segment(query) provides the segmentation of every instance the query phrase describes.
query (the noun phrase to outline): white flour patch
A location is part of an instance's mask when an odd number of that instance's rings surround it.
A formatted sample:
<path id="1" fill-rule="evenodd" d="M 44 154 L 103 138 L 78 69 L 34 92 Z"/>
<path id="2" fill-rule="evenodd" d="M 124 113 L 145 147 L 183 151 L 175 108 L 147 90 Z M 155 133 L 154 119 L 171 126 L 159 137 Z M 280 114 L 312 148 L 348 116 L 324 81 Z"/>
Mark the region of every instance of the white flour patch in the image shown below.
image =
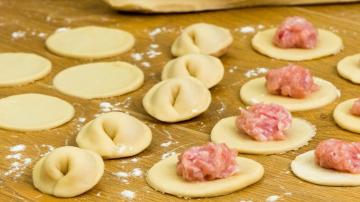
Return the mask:
<path id="1" fill-rule="evenodd" d="M 12 39 L 16 40 L 17 39 L 24 38 L 26 36 L 26 32 L 24 31 L 15 31 L 17 32 L 12 32 L 11 35 Z"/>
<path id="2" fill-rule="evenodd" d="M 256 31 L 254 27 L 250 26 L 243 26 L 245 27 L 238 28 L 238 31 L 245 34 L 252 33 L 254 33 Z"/>
<path id="3" fill-rule="evenodd" d="M 173 145 L 173 141 L 170 141 L 162 143 L 159 145 L 162 147 L 169 147 L 172 143 Z"/>
<path id="4" fill-rule="evenodd" d="M 248 78 L 256 77 L 267 73 L 269 70 L 268 68 L 264 67 L 257 67 L 257 68 L 249 70 L 244 73 L 244 76 Z"/>
<path id="5" fill-rule="evenodd" d="M 131 176 L 136 177 L 141 177 L 143 175 L 143 171 L 139 168 L 134 168 L 130 173 Z"/>
<path id="6" fill-rule="evenodd" d="M 80 123 L 84 123 L 86 120 L 86 118 L 84 117 L 79 117 L 78 120 Z"/>
<path id="7" fill-rule="evenodd" d="M 238 70 L 239 67 L 237 66 L 231 66 L 233 67 L 229 67 L 228 70 L 229 73 L 233 73 L 237 70 Z"/>
<path id="8" fill-rule="evenodd" d="M 138 162 L 138 158 L 134 158 L 130 160 L 130 161 L 134 163 Z"/>
<path id="9" fill-rule="evenodd" d="M 126 172 L 120 171 L 112 174 L 116 175 L 114 176 L 125 178 L 129 177 L 129 174 Z"/>
<path id="10" fill-rule="evenodd" d="M 24 144 L 20 144 L 18 145 L 12 146 L 8 149 L 12 152 L 16 152 L 23 151 L 27 148 L 26 147 Z"/>
<path id="11" fill-rule="evenodd" d="M 125 190 L 120 193 L 122 197 L 127 198 L 125 199 L 131 200 L 135 198 L 135 192 L 129 190 Z"/>
<path id="12" fill-rule="evenodd" d="M 154 41 L 159 34 L 163 33 L 167 33 L 174 32 L 175 30 L 175 28 L 163 27 L 158 27 L 156 28 L 155 28 L 149 31 L 147 30 L 145 31 L 148 31 L 148 34 L 151 39 L 152 40 Z"/>
<path id="13" fill-rule="evenodd" d="M 143 62 L 142 61 L 141 66 L 145 68 L 150 68 L 151 66 L 152 65 L 148 62 Z"/>
<path id="14" fill-rule="evenodd" d="M 58 28 L 54 31 L 57 32 L 63 32 L 68 31 L 71 29 L 68 27 L 62 27 Z"/>
<path id="15" fill-rule="evenodd" d="M 139 61 L 143 60 L 144 54 L 145 53 L 132 53 L 131 56 L 135 61 Z"/>
<path id="16" fill-rule="evenodd" d="M 107 102 L 101 102 L 99 105 L 101 111 L 104 112 L 108 112 L 112 111 L 112 110 L 114 107 L 111 103 Z"/>
<path id="17" fill-rule="evenodd" d="M 279 200 L 280 198 L 280 196 L 278 195 L 271 195 L 273 196 L 268 196 L 270 197 L 266 198 L 265 202 L 275 202 Z"/>
<path id="18" fill-rule="evenodd" d="M 42 144 L 40 147 L 45 149 L 45 152 L 40 155 L 40 157 L 46 156 L 48 154 L 53 150 L 55 149 L 52 145 Z"/>

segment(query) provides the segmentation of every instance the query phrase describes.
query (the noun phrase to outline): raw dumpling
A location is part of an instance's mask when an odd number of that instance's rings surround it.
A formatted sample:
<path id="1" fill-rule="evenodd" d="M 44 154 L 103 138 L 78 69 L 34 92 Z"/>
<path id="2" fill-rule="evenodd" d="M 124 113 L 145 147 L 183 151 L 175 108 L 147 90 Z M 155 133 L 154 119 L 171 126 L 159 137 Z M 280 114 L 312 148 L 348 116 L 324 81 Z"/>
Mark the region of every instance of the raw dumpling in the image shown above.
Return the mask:
<path id="1" fill-rule="evenodd" d="M 220 82 L 223 77 L 224 73 L 224 67 L 221 61 L 217 58 L 212 56 L 200 54 L 189 54 L 172 60 L 167 63 L 164 68 L 162 72 L 162 81 L 170 78 L 191 76 L 201 81 L 206 87 L 210 88 L 214 86 Z"/>
<path id="2" fill-rule="evenodd" d="M 225 54 L 233 41 L 233 38 L 229 30 L 215 25 L 203 23 L 197 23 L 185 28 L 178 38 L 174 42 L 171 48 L 171 51 L 174 56 L 180 56 L 185 55 L 191 53 L 199 53 L 211 55 L 219 57 Z"/>
<path id="3" fill-rule="evenodd" d="M 146 149 L 150 145 L 152 137 L 151 131 L 147 125 L 135 118 L 122 112 L 112 112 L 103 114 L 86 124 L 80 131 L 76 139 L 76 141 L 80 148 L 91 150 L 98 153 L 104 158 L 108 159 L 126 157 L 135 155 Z"/>
<path id="4" fill-rule="evenodd" d="M 159 83 L 154 86 L 148 91 L 144 97 L 143 101 L 143 105 L 146 111 L 152 116 L 159 120 L 166 122 L 177 122 L 187 120 L 197 116 L 207 110 L 211 102 L 211 95 L 209 90 L 199 81 L 193 78 L 189 77 L 183 78 L 176 78 L 165 80 Z"/>
<path id="5" fill-rule="evenodd" d="M 41 192 L 59 197 L 73 197 L 81 194 L 89 190 L 97 184 L 102 176 L 104 171 L 104 163 L 101 157 L 96 153 L 88 150 L 84 150 L 76 147 L 68 146 L 64 146 L 54 150 L 46 156 L 40 159 L 35 165 L 33 169 L 33 183 L 35 187 L 41 191 Z"/>

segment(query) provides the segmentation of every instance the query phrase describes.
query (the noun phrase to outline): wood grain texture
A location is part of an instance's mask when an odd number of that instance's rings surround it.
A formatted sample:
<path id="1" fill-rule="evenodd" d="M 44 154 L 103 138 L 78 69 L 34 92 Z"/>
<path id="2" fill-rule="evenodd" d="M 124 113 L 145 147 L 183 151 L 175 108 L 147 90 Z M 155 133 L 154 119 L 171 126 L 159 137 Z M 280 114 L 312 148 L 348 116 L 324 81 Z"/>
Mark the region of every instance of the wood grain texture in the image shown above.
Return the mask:
<path id="1" fill-rule="evenodd" d="M 192 14 L 172 15 L 147 15 L 121 14 L 113 10 L 102 1 L 90 0 L 75 1 L 71 0 L 0 0 L 0 52 L 20 51 L 27 52 L 34 52 L 50 59 L 53 63 L 53 70 L 46 78 L 31 84 L 18 87 L 0 88 L 0 97 L 23 93 L 36 92 L 60 97 L 74 105 L 76 109 L 76 116 L 72 121 L 58 128 L 46 131 L 22 133 L 12 131 L 0 130 L 0 201 L 128 201 L 119 194 L 125 189 L 134 191 L 136 195 L 132 201 L 183 201 L 178 198 L 157 192 L 147 186 L 143 177 L 128 177 L 128 184 L 112 174 L 119 171 L 128 172 L 135 168 L 140 168 L 145 172 L 167 152 L 182 152 L 185 148 L 206 143 L 209 139 L 209 133 L 216 122 L 222 118 L 238 114 L 238 106 L 244 106 L 239 97 L 239 89 L 248 79 L 243 75 L 247 70 L 259 67 L 277 68 L 289 62 L 270 59 L 255 52 L 250 45 L 250 40 L 253 34 L 245 34 L 237 31 L 239 27 L 263 25 L 267 28 L 276 26 L 285 16 L 298 15 L 306 17 L 319 27 L 332 30 L 344 39 L 345 49 L 339 55 L 299 63 L 311 69 L 314 74 L 332 82 L 342 91 L 342 97 L 332 104 L 320 109 L 307 112 L 298 112 L 293 115 L 304 118 L 316 125 L 318 134 L 310 144 L 298 150 L 279 155 L 264 156 L 260 155 L 241 155 L 255 160 L 263 164 L 266 172 L 263 180 L 253 186 L 226 196 L 188 201 L 239 201 L 243 200 L 262 201 L 272 195 L 279 195 L 282 201 L 354 201 L 360 200 L 360 187 L 329 187 L 313 185 L 296 178 L 289 170 L 289 164 L 298 154 L 313 149 L 320 140 L 333 137 L 360 142 L 360 135 L 342 130 L 333 121 L 332 112 L 336 104 L 344 100 L 360 96 L 360 86 L 351 83 L 339 77 L 336 71 L 336 63 L 344 56 L 360 52 L 359 14 L 360 4 L 306 7 L 264 7 Z M 99 102 L 119 103 L 120 110 L 125 111 L 144 121 L 151 127 L 153 134 L 153 141 L 150 147 L 136 157 L 138 161 L 134 162 L 129 158 L 105 161 L 106 172 L 99 184 L 87 193 L 71 199 L 58 199 L 41 193 L 32 186 L 31 172 L 34 164 L 47 149 L 42 144 L 56 147 L 67 145 L 75 145 L 75 138 L 78 127 L 84 124 L 78 121 L 78 117 L 86 117 L 87 121 L 93 119 L 95 114 L 100 113 Z M 172 58 L 170 51 L 171 44 L 178 34 L 181 28 L 196 22 L 212 23 L 229 28 L 232 32 L 235 40 L 227 55 L 221 58 L 226 68 L 224 80 L 211 90 L 213 101 L 209 109 L 202 115 L 192 120 L 176 124 L 166 124 L 158 122 L 145 113 L 141 103 L 143 95 L 156 83 L 160 81 L 160 75 L 163 65 Z M 84 100 L 64 95 L 52 88 L 52 80 L 57 73 L 68 67 L 91 61 L 65 58 L 55 55 L 45 49 L 44 39 L 38 36 L 39 32 L 49 34 L 60 27 L 76 27 L 85 25 L 98 25 L 123 29 L 135 34 L 137 41 L 135 47 L 126 54 L 100 61 L 122 60 L 139 65 L 145 73 L 145 85 L 134 93 L 108 99 Z M 9 147 L 20 144 L 27 145 L 25 151 L 17 152 L 23 155 L 22 159 L 31 157 L 32 163 L 19 171 L 5 176 L 15 159 L 5 159 L 11 153 Z M 159 48 L 155 49 L 163 54 L 150 59 L 146 54 L 152 43 L 159 44 Z M 131 53 L 145 53 L 144 59 L 138 62 L 131 57 Z M 25 31 L 27 35 L 17 39 L 11 38 L 12 32 Z M 158 28 L 162 28 L 159 34 L 152 36 L 148 35 Z M 174 142 L 170 146 L 162 148 L 161 144 L 170 141 Z M 146 68 L 141 65 L 146 60 L 152 67 Z"/>

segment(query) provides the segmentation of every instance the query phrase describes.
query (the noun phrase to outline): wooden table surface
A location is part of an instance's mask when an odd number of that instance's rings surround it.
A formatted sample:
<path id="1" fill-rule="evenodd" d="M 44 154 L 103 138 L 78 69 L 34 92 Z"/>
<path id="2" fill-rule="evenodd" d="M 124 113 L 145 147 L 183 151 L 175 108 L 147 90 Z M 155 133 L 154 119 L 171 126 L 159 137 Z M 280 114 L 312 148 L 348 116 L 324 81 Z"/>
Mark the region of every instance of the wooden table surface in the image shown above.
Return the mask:
<path id="1" fill-rule="evenodd" d="M 130 176 L 126 178 L 117 177 L 114 173 L 121 172 L 130 172 L 135 168 L 140 168 L 144 173 L 166 153 L 181 152 L 187 147 L 204 144 L 209 140 L 209 133 L 216 122 L 225 117 L 239 114 L 238 108 L 243 105 L 239 97 L 239 88 L 250 79 L 243 75 L 248 70 L 259 67 L 276 68 L 289 62 L 274 60 L 256 53 L 249 44 L 253 33 L 242 33 L 240 28 L 247 26 L 255 27 L 256 31 L 263 26 L 267 28 L 275 26 L 286 16 L 297 15 L 306 17 L 318 27 L 332 30 L 344 39 L 345 49 L 338 55 L 300 63 L 311 69 L 314 75 L 331 81 L 341 90 L 342 96 L 336 102 L 317 110 L 294 113 L 295 116 L 304 118 L 316 125 L 318 134 L 309 144 L 298 150 L 279 155 L 243 155 L 264 164 L 266 176 L 259 182 L 243 190 L 225 196 L 196 200 L 203 201 L 265 201 L 269 196 L 278 195 L 280 201 L 360 201 L 360 187 L 330 187 L 313 185 L 296 178 L 289 169 L 290 162 L 298 155 L 314 148 L 319 141 L 329 138 L 340 138 L 345 140 L 360 141 L 360 135 L 340 129 L 333 121 L 332 112 L 335 106 L 341 101 L 360 96 L 360 87 L 340 78 L 336 71 L 336 63 L 345 56 L 360 52 L 360 4 L 302 7 L 264 7 L 192 14 L 158 15 L 146 15 L 122 14 L 112 10 L 100 0 L 84 0 L 80 1 L 66 0 L 0 0 L 0 52 L 33 52 L 48 58 L 53 62 L 53 70 L 47 77 L 34 83 L 18 87 L 0 88 L 0 98 L 21 93 L 37 92 L 59 97 L 73 104 L 76 109 L 76 115 L 72 121 L 60 127 L 46 131 L 22 133 L 12 131 L 0 130 L 0 201 L 42 201 L 63 200 L 86 201 L 128 201 L 120 192 L 127 190 L 132 191 L 136 194 L 132 201 L 181 201 L 181 199 L 155 191 L 147 185 L 143 176 Z M 136 157 L 105 161 L 106 171 L 98 185 L 83 195 L 70 199 L 58 199 L 41 193 L 32 186 L 31 170 L 36 161 L 52 147 L 58 147 L 66 145 L 75 145 L 75 137 L 79 128 L 84 124 L 78 119 L 84 117 L 88 121 L 101 112 L 100 102 L 109 102 L 116 106 L 117 110 L 125 111 L 146 122 L 152 128 L 153 138 L 151 146 Z M 141 103 L 143 95 L 159 80 L 162 67 L 172 57 L 169 50 L 172 42 L 178 34 L 181 28 L 196 22 L 212 23 L 229 28 L 232 32 L 235 40 L 227 55 L 221 58 L 226 68 L 224 78 L 220 84 L 211 90 L 213 100 L 209 109 L 202 115 L 192 120 L 176 124 L 166 124 L 158 122 L 145 113 Z M 128 53 L 101 61 L 123 60 L 139 65 L 145 73 L 145 84 L 138 90 L 129 94 L 108 99 L 84 100 L 61 94 L 51 87 L 53 77 L 62 70 L 73 65 L 86 63 L 91 61 L 64 58 L 53 54 L 44 48 L 44 38 L 60 27 L 76 27 L 85 25 L 98 25 L 124 29 L 134 34 L 137 40 L 135 47 Z M 11 152 L 9 148 L 21 144 L 26 146 L 25 151 Z M 140 61 L 130 55 L 134 53 L 144 54 Z M 16 160 L 7 155 L 22 154 Z M 30 164 L 23 163 L 32 159 Z"/>

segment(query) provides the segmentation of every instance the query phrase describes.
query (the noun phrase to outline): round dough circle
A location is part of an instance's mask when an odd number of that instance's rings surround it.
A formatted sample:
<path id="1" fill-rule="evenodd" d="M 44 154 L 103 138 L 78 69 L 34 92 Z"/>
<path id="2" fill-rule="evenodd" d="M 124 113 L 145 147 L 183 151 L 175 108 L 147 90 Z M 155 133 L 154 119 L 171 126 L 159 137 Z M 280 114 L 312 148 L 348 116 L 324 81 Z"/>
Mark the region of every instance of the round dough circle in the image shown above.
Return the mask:
<path id="1" fill-rule="evenodd" d="M 66 146 L 57 148 L 44 157 L 41 158 L 35 165 L 33 169 L 33 183 L 35 187 L 44 193 L 53 195 L 59 197 L 73 197 L 81 194 L 89 190 L 99 182 L 104 172 L 104 163 L 101 157 L 97 153 L 71 146 Z"/>
<path id="2" fill-rule="evenodd" d="M 51 62 L 47 59 L 38 55 L 30 53 L 0 53 L 0 87 L 5 86 L 9 86 L 26 84 L 42 78 L 46 76 L 51 70 L 52 66 Z"/>
<path id="3" fill-rule="evenodd" d="M 59 55 L 74 58 L 93 59 L 97 59 L 109 57 L 117 55 L 125 52 L 129 50 L 134 46 L 135 39 L 131 33 L 118 29 L 116 29 L 94 26 L 88 26 L 76 28 L 61 32 L 56 32 L 47 38 L 46 43 L 46 47 L 51 51 Z"/>
<path id="4" fill-rule="evenodd" d="M 233 38 L 229 30 L 212 24 L 202 23 L 197 23 L 189 26 L 184 29 L 182 33 L 178 36 L 174 42 L 171 47 L 171 53 L 176 57 L 193 53 L 198 53 L 211 55 L 217 57 L 219 57 L 225 54 L 232 43 L 233 42 Z"/>
<path id="5" fill-rule="evenodd" d="M 221 61 L 217 58 L 212 56 L 200 54 L 189 54 L 172 60 L 167 63 L 164 67 L 162 72 L 161 79 L 164 80 L 171 78 L 182 77 L 190 76 L 202 82 L 207 88 L 211 88 L 217 84 L 222 80 L 224 73 L 224 67 Z"/>
<path id="6" fill-rule="evenodd" d="M 249 81 L 242 86 L 240 90 L 240 96 L 243 102 L 248 105 L 252 105 L 258 103 L 274 103 L 282 105 L 290 111 L 304 111 L 319 108 L 331 103 L 339 97 L 339 90 L 331 83 L 325 80 L 315 77 L 314 76 L 314 81 L 320 88 L 319 90 L 314 92 L 309 96 L 303 99 L 300 99 L 276 95 L 269 94 L 266 88 L 266 81 L 265 77 L 261 77 Z"/>
<path id="7" fill-rule="evenodd" d="M 329 31 L 321 29 L 318 29 L 319 35 L 318 39 L 318 43 L 316 47 L 312 49 L 304 49 L 296 48 L 288 49 L 280 48 L 276 46 L 272 43 L 272 39 L 276 32 L 276 28 L 272 28 L 267 30 L 258 32 L 252 39 L 252 45 L 254 49 L 263 54 L 272 58 L 291 61 L 298 61 L 309 60 L 318 58 L 330 55 L 334 55 L 340 52 L 343 48 L 343 43 L 341 38 L 335 34 Z"/>
<path id="8" fill-rule="evenodd" d="M 40 94 L 21 94 L 7 97 L 0 99 L 0 127 L 6 129 L 20 131 L 35 131 L 49 129 L 54 128 L 63 124 L 71 120 L 74 115 L 75 111 L 73 106 L 65 101 L 60 99 L 56 97 Z"/>
<path id="9" fill-rule="evenodd" d="M 76 141 L 80 148 L 91 150 L 98 153 L 103 157 L 107 159 L 126 157 L 135 155 L 146 149 L 151 144 L 152 134 L 150 128 L 142 122 L 134 117 L 121 112 L 110 112 L 101 115 L 94 120 L 90 121 L 84 126 L 82 128 L 76 138 Z"/>
<path id="10" fill-rule="evenodd" d="M 236 160 L 239 166 L 239 172 L 235 175 L 231 176 L 227 178 L 203 182 L 188 182 L 176 174 L 176 165 L 178 161 L 177 156 L 173 155 L 153 165 L 147 173 L 146 181 L 151 187 L 158 191 L 170 194 L 180 197 L 192 198 L 203 197 L 211 197 L 225 195 L 237 191 L 257 182 L 263 177 L 264 169 L 261 164 L 253 160 L 241 157 L 237 157 Z"/>
<path id="11" fill-rule="evenodd" d="M 360 84 L 360 54 L 355 54 L 357 55 L 348 56 L 344 58 L 338 63 L 337 68 L 338 73 L 344 78 L 349 80 L 354 83 L 359 84 Z"/>
<path id="12" fill-rule="evenodd" d="M 291 168 L 294 174 L 298 177 L 306 181 L 316 184 L 320 185 L 333 186 L 360 186 L 360 174 L 354 174 L 323 168 L 318 165 L 315 160 L 314 150 L 312 150 L 299 155 L 291 162 Z"/>
<path id="13" fill-rule="evenodd" d="M 333 117 L 336 123 L 342 128 L 353 132 L 360 133 L 360 117 L 358 116 L 352 115 L 350 109 L 351 111 L 352 106 L 357 99 L 355 98 L 356 99 L 351 99 L 343 102 L 337 105 L 333 113 Z"/>
<path id="14" fill-rule="evenodd" d="M 197 116 L 207 110 L 211 102 L 211 95 L 209 90 L 199 81 L 191 77 L 184 77 L 180 78 L 174 78 L 162 81 L 151 88 L 145 95 L 143 99 L 143 105 L 145 109 L 150 115 L 159 120 L 166 122 L 177 122 L 187 120 Z"/>
<path id="15" fill-rule="evenodd" d="M 111 97 L 126 94 L 139 88 L 143 84 L 144 78 L 143 72 L 137 67 L 128 63 L 117 61 L 119 62 L 104 62 L 84 64 L 68 68 L 64 70 L 55 76 L 53 83 L 56 89 L 65 94 L 85 99 L 102 98 Z"/>
<path id="16" fill-rule="evenodd" d="M 306 121 L 302 119 L 297 118 L 293 118 L 291 128 L 286 131 L 287 138 L 285 140 L 277 141 L 272 141 L 262 142 L 254 140 L 250 137 L 244 133 L 238 131 L 235 125 L 236 116 L 232 116 L 221 120 L 215 125 L 211 132 L 211 141 L 215 143 L 224 143 L 231 148 L 235 149 L 241 153 L 256 154 L 279 154 L 284 153 L 291 150 L 296 150 L 301 147 L 307 145 L 310 140 L 314 137 L 316 133 L 316 129 L 313 125 Z"/>

